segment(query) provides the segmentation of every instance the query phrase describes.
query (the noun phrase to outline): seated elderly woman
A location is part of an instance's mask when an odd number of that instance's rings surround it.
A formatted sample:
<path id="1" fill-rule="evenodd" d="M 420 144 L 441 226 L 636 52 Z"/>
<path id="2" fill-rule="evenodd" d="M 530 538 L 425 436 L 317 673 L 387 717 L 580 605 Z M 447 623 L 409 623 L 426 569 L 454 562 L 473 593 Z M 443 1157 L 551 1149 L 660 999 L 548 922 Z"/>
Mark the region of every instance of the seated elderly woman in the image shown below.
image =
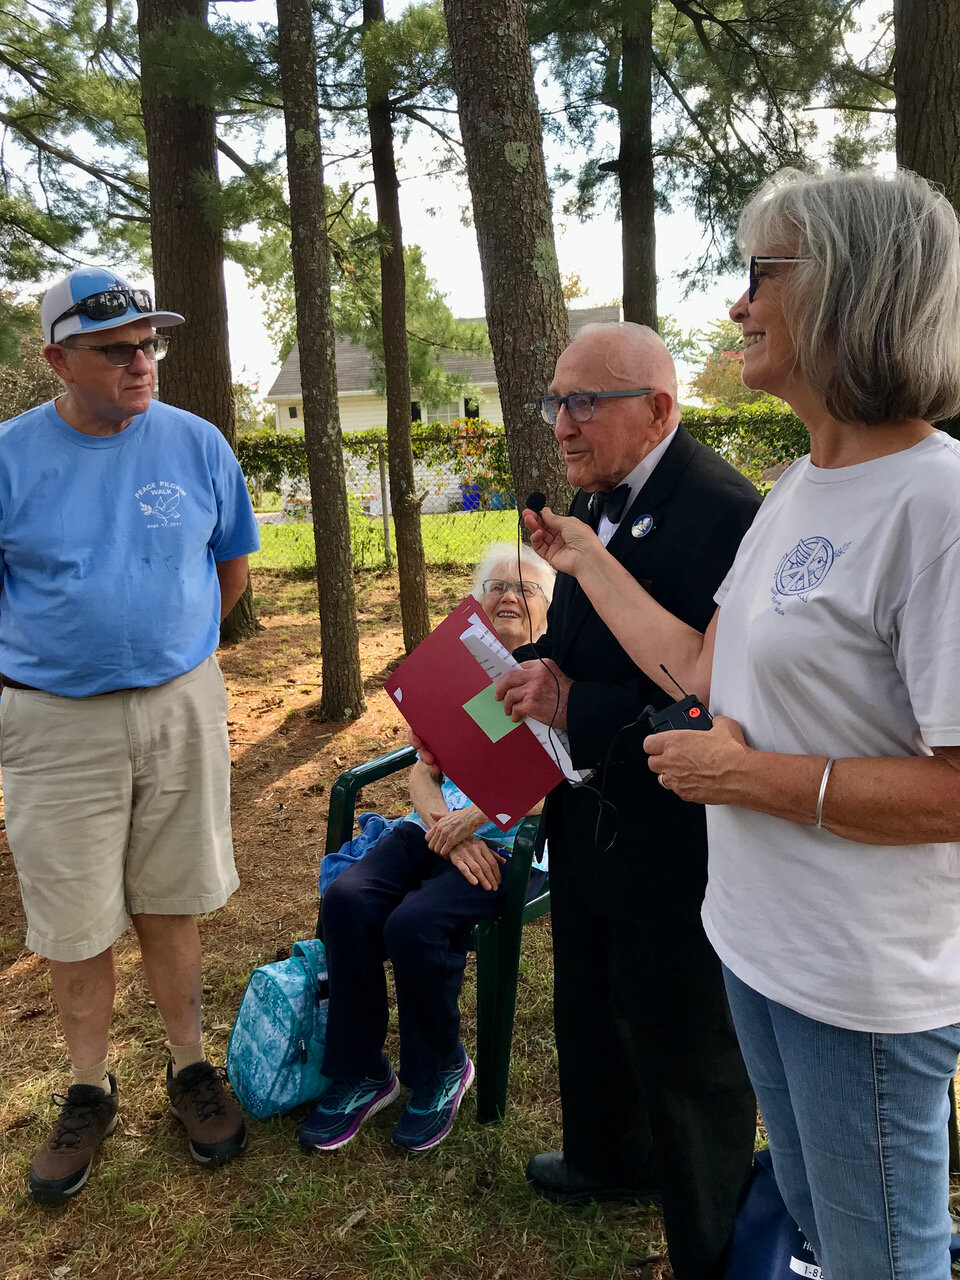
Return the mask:
<path id="1" fill-rule="evenodd" d="M 362 1122 L 397 1098 L 401 1080 L 412 1092 L 392 1135 L 395 1145 L 416 1154 L 436 1146 L 449 1132 L 462 1099 L 473 1080 L 475 1070 L 460 1041 L 459 997 L 470 931 L 477 922 L 497 916 L 502 906 L 501 866 L 509 855 L 518 827 L 504 834 L 449 779 L 437 780 L 420 761 L 409 772 L 409 793 L 415 812 L 388 831 L 364 857 L 342 872 L 322 896 L 322 915 L 329 970 L 330 996 L 323 1073 L 331 1082 L 298 1132 L 298 1141 L 307 1150 L 335 1150 L 352 1140 Z M 520 557 L 506 544 L 493 544 L 476 572 L 473 590 L 502 642 L 511 650 L 543 634 L 555 573 L 524 546 Z M 383 1051 L 388 1019 L 385 957 L 394 967 L 400 1037 L 399 1080 Z M 537 866 L 531 871 L 530 892 L 538 892 L 545 874 Z"/>

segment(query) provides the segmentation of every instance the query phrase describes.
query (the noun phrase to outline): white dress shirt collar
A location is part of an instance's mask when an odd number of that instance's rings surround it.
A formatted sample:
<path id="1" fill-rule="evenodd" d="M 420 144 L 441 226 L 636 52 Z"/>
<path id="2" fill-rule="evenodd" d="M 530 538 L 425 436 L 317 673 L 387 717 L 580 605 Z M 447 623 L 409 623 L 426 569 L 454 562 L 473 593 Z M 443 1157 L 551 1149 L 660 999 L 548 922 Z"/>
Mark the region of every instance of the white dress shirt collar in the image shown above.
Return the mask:
<path id="1" fill-rule="evenodd" d="M 651 475 L 675 436 L 677 427 L 675 428 L 648 453 L 640 461 L 624 478 L 620 483 L 629 485 L 630 493 L 621 519 L 626 516 L 640 491 Z M 619 525 L 613 523 L 603 514 L 597 532 L 600 540 L 606 547 Z"/>

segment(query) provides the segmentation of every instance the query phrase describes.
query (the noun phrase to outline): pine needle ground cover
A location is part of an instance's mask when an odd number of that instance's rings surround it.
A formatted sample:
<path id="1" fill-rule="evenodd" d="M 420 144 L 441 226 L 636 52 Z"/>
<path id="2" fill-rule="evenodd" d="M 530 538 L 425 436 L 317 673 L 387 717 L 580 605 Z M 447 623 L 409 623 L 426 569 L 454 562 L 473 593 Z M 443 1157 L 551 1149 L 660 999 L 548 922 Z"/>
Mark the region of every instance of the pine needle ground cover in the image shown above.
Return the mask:
<path id="1" fill-rule="evenodd" d="M 294 1145 L 297 1115 L 249 1125 L 250 1141 L 246 1156 L 213 1174 L 189 1162 L 181 1127 L 169 1116 L 163 1085 L 163 1027 L 145 989 L 131 934 L 117 944 L 118 991 L 113 1029 L 114 1063 L 120 1090 L 121 1125 L 100 1151 L 89 1186 L 64 1209 L 40 1209 L 24 1193 L 29 1160 L 53 1121 L 51 1094 L 67 1087 L 67 1055 L 57 1027 L 44 963 L 22 950 L 23 922 L 12 859 L 0 835 L 0 1272 L 9 1280 L 254 1280 L 567 1280 L 667 1280 L 660 1223 L 655 1211 L 621 1208 L 566 1210 L 536 1198 L 527 1189 L 522 1172 L 529 1154 L 561 1145 L 552 1028 L 549 917 L 525 930 L 507 1118 L 500 1126 L 477 1126 L 472 1092 L 449 1139 L 432 1155 L 411 1161 L 388 1142 L 401 1102 L 376 1117 L 343 1152 L 309 1157 Z M 287 566 L 256 569 L 254 585 L 263 632 L 220 656 L 231 696 L 234 832 L 242 886 L 223 911 L 203 920 L 205 1024 L 211 1057 L 223 1063 L 229 1031 L 249 970 L 314 932 L 317 877 L 331 783 L 341 770 L 405 741 L 405 733 L 381 686 L 402 652 L 396 578 L 372 570 L 359 574 L 359 606 L 367 712 L 350 725 L 319 721 L 320 640 L 313 587 L 288 561 Z M 468 591 L 467 571 L 432 571 L 430 585 L 433 617 L 438 622 Z M 393 814 L 407 811 L 402 778 L 364 791 L 363 807 Z M 471 955 L 462 1000 L 465 1044 L 474 1046 L 475 986 Z M 387 1048 L 396 1061 L 395 1027 Z"/>

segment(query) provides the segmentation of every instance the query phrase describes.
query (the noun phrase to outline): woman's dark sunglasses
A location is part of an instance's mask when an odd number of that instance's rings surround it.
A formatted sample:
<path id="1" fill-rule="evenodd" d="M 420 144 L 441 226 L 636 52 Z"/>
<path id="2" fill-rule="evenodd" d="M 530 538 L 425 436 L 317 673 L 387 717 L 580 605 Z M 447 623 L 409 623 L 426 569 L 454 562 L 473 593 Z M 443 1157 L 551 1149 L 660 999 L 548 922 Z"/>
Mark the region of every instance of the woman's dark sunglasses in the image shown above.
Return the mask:
<path id="1" fill-rule="evenodd" d="M 71 316 L 82 315 L 92 320 L 103 320 L 112 319 L 124 314 L 130 306 L 143 314 L 153 311 L 153 300 L 149 291 L 141 289 L 126 290 L 115 289 L 96 293 L 82 299 L 69 309 L 58 316 L 51 326 L 51 340 L 58 324 Z"/>
<path id="2" fill-rule="evenodd" d="M 807 261 L 807 257 L 783 257 L 761 256 L 751 256 L 749 262 L 749 272 L 748 301 L 753 301 L 762 278 L 761 273 L 758 269 L 757 264 L 780 263 L 789 263 Z"/>
<path id="3" fill-rule="evenodd" d="M 537 404 L 544 422 L 550 425 L 555 425 L 561 407 L 565 406 L 570 417 L 574 421 L 582 424 L 591 421 L 594 415 L 594 403 L 598 399 L 632 397 L 652 394 L 654 389 L 647 388 L 613 391 L 591 392 L 574 392 L 564 396 L 545 396 L 538 398 Z"/>

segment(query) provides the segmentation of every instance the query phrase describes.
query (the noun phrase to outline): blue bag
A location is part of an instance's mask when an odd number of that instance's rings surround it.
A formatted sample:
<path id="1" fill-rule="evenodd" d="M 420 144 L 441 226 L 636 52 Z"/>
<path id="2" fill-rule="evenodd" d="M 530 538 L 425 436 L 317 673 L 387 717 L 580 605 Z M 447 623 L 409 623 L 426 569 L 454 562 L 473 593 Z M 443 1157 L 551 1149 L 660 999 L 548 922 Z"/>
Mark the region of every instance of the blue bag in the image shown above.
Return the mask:
<path id="1" fill-rule="evenodd" d="M 328 984 L 324 945 L 318 938 L 295 943 L 289 959 L 256 968 L 251 973 L 230 1035 L 226 1067 L 231 1086 L 245 1110 L 258 1119 L 289 1111 L 318 1097 L 329 1081 L 321 1074 L 327 1016 Z"/>
<path id="2" fill-rule="evenodd" d="M 725 1280 L 796 1280 L 800 1276 L 810 1280 L 823 1280 L 823 1273 L 805 1237 L 786 1209 L 774 1176 L 769 1150 L 756 1153 L 752 1179 L 735 1220 Z"/>
<path id="3" fill-rule="evenodd" d="M 752 1179 L 735 1221 L 725 1280 L 796 1280 L 800 1276 L 810 1280 L 825 1280 L 824 1274 L 806 1238 L 786 1209 L 774 1175 L 769 1150 L 756 1153 Z M 953 1234 L 951 1241 L 951 1258 L 955 1260 L 960 1256 L 960 1236 Z"/>

